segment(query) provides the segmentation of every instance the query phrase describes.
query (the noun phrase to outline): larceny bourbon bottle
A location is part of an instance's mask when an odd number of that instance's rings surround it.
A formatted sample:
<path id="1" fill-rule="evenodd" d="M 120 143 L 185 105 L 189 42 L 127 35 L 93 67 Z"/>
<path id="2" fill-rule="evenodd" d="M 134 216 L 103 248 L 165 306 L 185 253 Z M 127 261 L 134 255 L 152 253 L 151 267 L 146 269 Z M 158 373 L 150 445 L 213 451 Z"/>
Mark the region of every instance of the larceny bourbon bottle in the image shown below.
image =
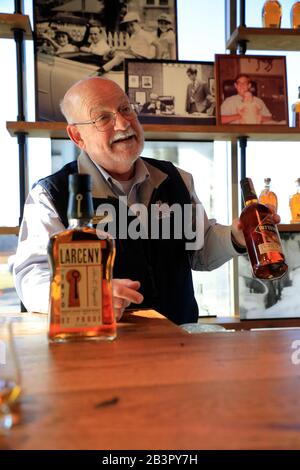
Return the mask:
<path id="1" fill-rule="evenodd" d="M 272 219 L 272 211 L 265 205 L 258 203 L 257 197 L 251 178 L 245 178 L 241 180 L 241 188 L 245 206 L 240 216 L 240 219 L 248 253 L 254 276 L 261 279 L 273 280 L 282 277 L 288 269 L 283 252 L 279 235 L 278 230 Z"/>
<path id="2" fill-rule="evenodd" d="M 96 231 L 92 226 L 93 208 L 91 192 L 91 176 L 83 174 L 74 174 L 69 176 L 69 193 L 68 214 L 69 226 L 66 230 L 52 236 L 49 243 L 48 250 L 51 273 L 50 302 L 49 329 L 48 338 L 53 341 L 61 341 L 91 338 L 113 340 L 116 336 L 116 325 L 112 301 L 112 271 L 115 254 L 114 240 L 108 237 L 102 239 L 98 238 Z"/>

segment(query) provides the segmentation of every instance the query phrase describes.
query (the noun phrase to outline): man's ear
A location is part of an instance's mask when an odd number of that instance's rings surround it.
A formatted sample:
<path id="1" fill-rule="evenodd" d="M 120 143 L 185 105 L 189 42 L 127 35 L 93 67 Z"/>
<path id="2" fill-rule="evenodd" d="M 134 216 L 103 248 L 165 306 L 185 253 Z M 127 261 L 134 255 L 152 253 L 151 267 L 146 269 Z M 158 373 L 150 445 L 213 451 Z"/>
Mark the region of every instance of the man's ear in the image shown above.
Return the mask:
<path id="1" fill-rule="evenodd" d="M 73 124 L 68 124 L 67 127 L 67 132 L 69 136 L 69 137 L 79 148 L 84 149 L 84 142 L 81 137 L 81 135 L 76 126 L 72 125 Z"/>

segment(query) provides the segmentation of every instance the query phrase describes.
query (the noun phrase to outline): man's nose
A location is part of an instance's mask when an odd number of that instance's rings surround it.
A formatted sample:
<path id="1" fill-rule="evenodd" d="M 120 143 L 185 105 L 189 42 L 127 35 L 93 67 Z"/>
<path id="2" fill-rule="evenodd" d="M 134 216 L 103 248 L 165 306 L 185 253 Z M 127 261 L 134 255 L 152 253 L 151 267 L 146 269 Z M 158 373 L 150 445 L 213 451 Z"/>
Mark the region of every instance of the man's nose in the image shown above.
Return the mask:
<path id="1" fill-rule="evenodd" d="M 130 126 L 130 122 L 119 112 L 118 111 L 115 115 L 115 121 L 114 128 L 117 130 L 125 130 Z"/>

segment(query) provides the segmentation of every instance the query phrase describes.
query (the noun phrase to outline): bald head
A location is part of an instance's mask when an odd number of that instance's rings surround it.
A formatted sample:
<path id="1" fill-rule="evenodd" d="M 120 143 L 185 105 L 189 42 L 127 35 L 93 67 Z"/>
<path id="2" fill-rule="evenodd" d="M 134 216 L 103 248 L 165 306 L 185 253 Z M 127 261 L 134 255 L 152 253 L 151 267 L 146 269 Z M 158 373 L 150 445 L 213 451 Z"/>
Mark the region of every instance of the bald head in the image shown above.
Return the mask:
<path id="1" fill-rule="evenodd" d="M 104 101 L 117 94 L 126 96 L 121 87 L 111 80 L 98 77 L 91 77 L 79 81 L 69 88 L 60 104 L 62 114 L 64 115 L 68 123 L 79 121 L 90 118 L 90 112 L 95 101 L 103 100 Z"/>

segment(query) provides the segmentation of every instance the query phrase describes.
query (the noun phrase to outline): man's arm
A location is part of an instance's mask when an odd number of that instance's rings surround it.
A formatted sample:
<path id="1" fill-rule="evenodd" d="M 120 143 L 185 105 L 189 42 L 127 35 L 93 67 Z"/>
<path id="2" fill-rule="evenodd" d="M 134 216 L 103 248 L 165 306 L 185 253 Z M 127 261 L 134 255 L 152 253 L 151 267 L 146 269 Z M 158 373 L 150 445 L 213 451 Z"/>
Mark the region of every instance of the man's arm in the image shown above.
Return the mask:
<path id="1" fill-rule="evenodd" d="M 189 251 L 190 262 L 193 270 L 210 271 L 217 268 L 235 256 L 245 252 L 243 235 L 237 218 L 233 221 L 232 225 L 225 225 L 219 224 L 213 219 L 209 220 L 205 211 L 199 211 L 203 217 L 202 223 L 198 223 L 198 229 L 203 231 L 204 245 L 199 249 Z M 195 208 L 197 204 L 201 204 L 195 190 L 192 176 L 183 170 L 179 170 L 190 194 L 191 202 Z M 196 227 L 197 225 L 194 221 L 193 226 Z M 194 209 L 193 216 L 197 213 Z M 201 239 L 201 235 L 198 237 Z"/>
<path id="2" fill-rule="evenodd" d="M 39 184 L 29 194 L 25 203 L 23 220 L 20 228 L 19 241 L 14 266 L 14 276 L 16 289 L 19 296 L 28 311 L 36 311 L 44 313 L 48 313 L 49 298 L 50 274 L 47 253 L 47 247 L 50 236 L 55 233 L 65 229 L 46 192 Z"/>

